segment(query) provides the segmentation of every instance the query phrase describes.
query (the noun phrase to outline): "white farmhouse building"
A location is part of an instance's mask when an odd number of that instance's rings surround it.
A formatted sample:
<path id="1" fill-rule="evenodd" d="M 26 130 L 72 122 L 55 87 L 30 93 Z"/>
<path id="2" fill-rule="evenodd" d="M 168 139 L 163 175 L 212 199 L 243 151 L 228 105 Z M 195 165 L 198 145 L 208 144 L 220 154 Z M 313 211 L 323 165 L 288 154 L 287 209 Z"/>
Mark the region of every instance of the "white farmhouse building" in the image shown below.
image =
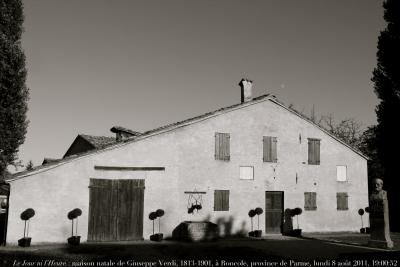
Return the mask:
<path id="1" fill-rule="evenodd" d="M 30 171 L 18 173 L 8 180 L 10 188 L 7 235 L 7 243 L 15 243 L 23 235 L 24 223 L 20 218 L 21 212 L 28 208 L 33 208 L 37 214 L 30 220 L 29 234 L 34 242 L 65 242 L 71 234 L 71 224 L 66 214 L 74 208 L 81 208 L 82 214 L 79 218 L 79 233 L 82 241 L 108 241 L 148 239 L 152 232 L 152 223 L 148 218 L 149 213 L 161 208 L 166 212 L 162 219 L 162 231 L 166 237 L 183 221 L 210 221 L 219 224 L 221 233 L 232 234 L 249 232 L 250 228 L 249 210 L 260 206 L 264 211 L 259 223 L 264 234 L 281 233 L 284 229 L 286 209 L 301 208 L 303 212 L 298 219 L 303 232 L 319 231 L 358 231 L 360 227 L 359 209 L 368 206 L 367 171 L 367 159 L 359 152 L 270 95 L 251 98 L 251 80 L 241 80 L 242 99 L 241 103 L 183 121 L 142 133 L 114 127 L 118 141 L 112 142 L 107 138 L 97 147 L 95 137 L 79 136 L 63 159 L 47 163 Z M 188 209 L 196 203 L 201 205 L 201 209 L 188 213 Z"/>

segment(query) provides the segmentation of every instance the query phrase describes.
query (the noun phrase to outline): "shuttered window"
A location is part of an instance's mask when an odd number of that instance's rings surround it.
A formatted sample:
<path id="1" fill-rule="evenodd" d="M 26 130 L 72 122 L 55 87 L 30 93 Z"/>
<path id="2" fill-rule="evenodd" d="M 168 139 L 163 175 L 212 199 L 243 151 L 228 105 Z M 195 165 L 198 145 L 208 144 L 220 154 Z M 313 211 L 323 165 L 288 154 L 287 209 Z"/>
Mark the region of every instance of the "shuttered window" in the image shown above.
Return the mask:
<path id="1" fill-rule="evenodd" d="M 230 159 L 230 134 L 228 133 L 215 133 L 215 158 L 216 160 L 220 160 L 229 161 Z"/>
<path id="2" fill-rule="evenodd" d="M 344 192 L 338 192 L 337 195 L 337 210 L 348 210 L 348 194 Z"/>
<path id="3" fill-rule="evenodd" d="M 305 192 L 304 195 L 305 198 L 304 203 L 304 209 L 307 210 L 315 210 L 317 209 L 316 200 L 316 192 Z"/>
<path id="4" fill-rule="evenodd" d="M 337 181 L 342 182 L 346 182 L 347 180 L 347 166 L 337 166 Z"/>
<path id="5" fill-rule="evenodd" d="M 229 211 L 229 190 L 215 190 L 214 193 L 214 211 Z"/>
<path id="6" fill-rule="evenodd" d="M 266 162 L 277 162 L 277 137 L 265 136 L 263 138 L 263 161 Z"/>
<path id="7" fill-rule="evenodd" d="M 308 138 L 308 164 L 313 165 L 319 165 L 320 163 L 320 139 Z"/>

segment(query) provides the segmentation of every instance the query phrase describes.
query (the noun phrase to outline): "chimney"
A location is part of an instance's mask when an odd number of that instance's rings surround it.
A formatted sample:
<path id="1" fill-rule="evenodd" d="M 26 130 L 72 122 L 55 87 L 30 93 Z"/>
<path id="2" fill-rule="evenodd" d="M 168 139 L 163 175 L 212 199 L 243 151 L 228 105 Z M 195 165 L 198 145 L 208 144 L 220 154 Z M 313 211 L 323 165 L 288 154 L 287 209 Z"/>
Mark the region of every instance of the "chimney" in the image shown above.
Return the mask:
<path id="1" fill-rule="evenodd" d="M 248 101 L 252 99 L 252 81 L 248 79 L 243 79 L 239 82 L 239 86 L 241 87 L 241 103 L 247 102 Z"/>

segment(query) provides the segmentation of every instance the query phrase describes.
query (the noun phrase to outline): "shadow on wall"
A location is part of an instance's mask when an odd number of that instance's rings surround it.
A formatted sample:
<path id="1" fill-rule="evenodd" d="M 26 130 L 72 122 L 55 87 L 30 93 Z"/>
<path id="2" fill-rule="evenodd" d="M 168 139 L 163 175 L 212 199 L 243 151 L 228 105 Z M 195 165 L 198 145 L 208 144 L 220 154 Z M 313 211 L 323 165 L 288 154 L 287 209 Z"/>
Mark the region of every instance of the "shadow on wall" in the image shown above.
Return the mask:
<path id="1" fill-rule="evenodd" d="M 174 240 L 191 241 L 208 241 L 215 240 L 221 236 L 228 237 L 242 237 L 246 236 L 246 223 L 244 220 L 241 224 L 241 228 L 234 233 L 233 230 L 234 218 L 233 216 L 225 217 L 220 217 L 215 220 L 216 223 L 210 222 L 211 216 L 208 215 L 204 220 L 200 221 L 185 221 L 181 223 L 176 227 L 174 229 L 172 233 L 172 237 Z"/>
<path id="2" fill-rule="evenodd" d="M 218 225 L 219 231 L 219 236 L 230 237 L 234 236 L 238 237 L 242 237 L 246 236 L 247 231 L 246 230 L 246 221 L 242 221 L 241 226 L 241 228 L 235 232 L 233 232 L 234 217 L 232 216 L 227 217 L 229 218 L 224 217 L 220 217 L 216 219 L 216 224 Z"/>
<path id="3" fill-rule="evenodd" d="M 282 231 L 284 235 L 289 235 L 293 230 L 293 224 L 292 209 L 287 208 L 284 212 L 284 220 L 283 227 Z"/>

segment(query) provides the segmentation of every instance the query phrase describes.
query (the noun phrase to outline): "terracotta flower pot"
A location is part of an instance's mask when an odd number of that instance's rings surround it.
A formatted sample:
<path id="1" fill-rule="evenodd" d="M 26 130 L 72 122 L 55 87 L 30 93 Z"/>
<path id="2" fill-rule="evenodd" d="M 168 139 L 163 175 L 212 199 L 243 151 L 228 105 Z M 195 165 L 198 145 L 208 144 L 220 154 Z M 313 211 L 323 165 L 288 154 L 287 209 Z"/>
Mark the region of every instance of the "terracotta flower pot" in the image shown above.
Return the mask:
<path id="1" fill-rule="evenodd" d="M 360 233 L 364 234 L 366 230 L 365 228 L 360 228 Z"/>
<path id="2" fill-rule="evenodd" d="M 72 236 L 67 239 L 69 245 L 76 246 L 78 246 L 80 243 L 80 236 Z"/>
<path id="3" fill-rule="evenodd" d="M 23 247 L 29 247 L 31 243 L 31 238 L 29 237 L 25 237 L 18 240 L 18 246 Z"/>
<path id="4" fill-rule="evenodd" d="M 302 229 L 295 229 L 293 230 L 292 231 L 291 236 L 298 237 L 300 237 L 302 232 Z"/>
<path id="5" fill-rule="evenodd" d="M 163 240 L 163 234 L 161 233 L 157 233 L 155 234 L 150 236 L 150 240 L 153 241 L 159 242 Z"/>
<path id="6" fill-rule="evenodd" d="M 254 233 L 254 237 L 260 238 L 262 235 L 262 230 L 255 230 Z"/>

